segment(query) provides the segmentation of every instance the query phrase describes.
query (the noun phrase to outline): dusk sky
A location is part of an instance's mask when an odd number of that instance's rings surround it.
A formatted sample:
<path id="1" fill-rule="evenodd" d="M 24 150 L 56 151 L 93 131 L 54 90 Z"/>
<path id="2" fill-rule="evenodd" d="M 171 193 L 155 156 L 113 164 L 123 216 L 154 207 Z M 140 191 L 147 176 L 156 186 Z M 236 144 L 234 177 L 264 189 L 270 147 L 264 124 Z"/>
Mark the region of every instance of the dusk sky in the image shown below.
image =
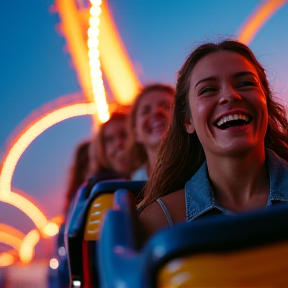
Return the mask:
<path id="1" fill-rule="evenodd" d="M 0 159 L 2 159 L 10 141 L 19 129 L 24 128 L 22 121 L 45 110 L 49 103 L 68 97 L 84 98 L 71 57 L 65 46 L 65 37 L 57 32 L 56 26 L 60 23 L 60 15 L 51 12 L 52 0 L 0 0 L 0 7 Z M 119 32 L 134 67 L 135 72 L 143 85 L 155 82 L 175 84 L 176 74 L 191 49 L 196 45 L 210 39 L 214 40 L 218 36 L 236 38 L 240 27 L 256 7 L 264 1 L 257 0 L 150 0 L 108 0 L 109 5 Z M 19 160 L 12 180 L 12 185 L 15 191 L 20 190 L 34 198 L 49 219 L 62 213 L 64 194 L 73 153 L 77 144 L 91 136 L 91 116 L 82 116 L 64 121 L 48 129 L 31 144 Z M 288 101 L 288 2 L 268 20 L 249 45 L 265 68 L 275 94 L 284 101 Z M 13 226 L 25 233 L 34 228 L 32 223 L 22 212 L 0 201 L 0 222 Z"/>

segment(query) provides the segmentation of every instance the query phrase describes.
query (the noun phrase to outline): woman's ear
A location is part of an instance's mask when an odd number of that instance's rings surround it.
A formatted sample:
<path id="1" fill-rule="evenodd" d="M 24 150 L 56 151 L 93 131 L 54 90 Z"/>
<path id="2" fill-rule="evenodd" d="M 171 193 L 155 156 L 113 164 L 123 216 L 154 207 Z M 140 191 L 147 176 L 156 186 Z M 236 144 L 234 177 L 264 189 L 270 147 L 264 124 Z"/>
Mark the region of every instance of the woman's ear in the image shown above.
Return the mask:
<path id="1" fill-rule="evenodd" d="M 185 119 L 185 124 L 186 130 L 188 134 L 193 134 L 195 131 L 195 129 L 193 121 L 191 117 Z"/>

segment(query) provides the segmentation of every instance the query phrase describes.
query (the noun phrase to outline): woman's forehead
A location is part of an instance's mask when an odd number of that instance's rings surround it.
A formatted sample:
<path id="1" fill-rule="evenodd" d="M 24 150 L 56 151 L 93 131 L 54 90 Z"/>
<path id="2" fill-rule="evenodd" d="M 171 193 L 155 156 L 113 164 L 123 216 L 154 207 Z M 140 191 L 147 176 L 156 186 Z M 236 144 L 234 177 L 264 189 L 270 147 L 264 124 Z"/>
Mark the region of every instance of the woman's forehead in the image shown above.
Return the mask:
<path id="1" fill-rule="evenodd" d="M 203 79 L 211 77 L 217 77 L 224 74 L 234 74 L 245 71 L 249 71 L 258 76 L 257 71 L 255 67 L 250 61 L 240 54 L 235 52 L 224 50 L 214 52 L 205 56 L 198 61 L 192 71 L 190 80 L 192 85 Z"/>

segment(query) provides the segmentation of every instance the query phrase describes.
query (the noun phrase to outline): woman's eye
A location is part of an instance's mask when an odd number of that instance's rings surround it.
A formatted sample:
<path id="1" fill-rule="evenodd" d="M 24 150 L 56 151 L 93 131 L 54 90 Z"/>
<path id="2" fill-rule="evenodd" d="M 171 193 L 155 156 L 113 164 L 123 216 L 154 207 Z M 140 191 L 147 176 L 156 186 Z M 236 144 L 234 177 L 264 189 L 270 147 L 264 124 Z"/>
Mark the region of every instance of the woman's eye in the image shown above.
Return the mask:
<path id="1" fill-rule="evenodd" d="M 166 111 L 169 111 L 172 107 L 173 106 L 169 103 L 166 103 L 162 105 L 162 109 Z"/>
<path id="2" fill-rule="evenodd" d="M 200 90 L 199 95 L 201 95 L 208 92 L 212 92 L 216 91 L 216 88 L 210 87 L 204 87 L 204 88 Z"/>
<path id="3" fill-rule="evenodd" d="M 141 108 L 140 115 L 147 115 L 145 114 L 149 113 L 149 107 L 144 107 L 142 110 Z"/>
<path id="4" fill-rule="evenodd" d="M 120 133 L 120 138 L 124 139 L 128 138 L 126 137 L 128 136 L 126 131 L 120 131 L 119 135 Z"/>
<path id="5" fill-rule="evenodd" d="M 253 82 L 251 81 L 243 81 L 239 83 L 238 82 L 237 87 L 241 87 L 239 88 L 244 87 L 255 86 L 257 85 Z"/>

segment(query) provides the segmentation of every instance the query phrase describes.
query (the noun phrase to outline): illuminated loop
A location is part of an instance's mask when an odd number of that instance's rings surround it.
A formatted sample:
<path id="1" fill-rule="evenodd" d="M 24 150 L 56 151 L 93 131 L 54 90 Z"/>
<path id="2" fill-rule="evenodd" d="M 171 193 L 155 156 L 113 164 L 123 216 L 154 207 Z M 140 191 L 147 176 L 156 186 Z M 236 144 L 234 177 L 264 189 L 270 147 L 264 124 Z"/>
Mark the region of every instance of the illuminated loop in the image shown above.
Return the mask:
<path id="1" fill-rule="evenodd" d="M 13 247 L 16 249 L 9 252 L 11 253 L 6 252 L 4 253 L 0 253 L 0 267 L 3 266 L 7 266 L 13 264 L 15 260 L 15 254 L 13 257 L 15 250 L 19 250 L 19 258 L 23 263 L 27 263 L 31 261 L 34 255 L 34 249 L 35 245 L 39 242 L 40 238 L 40 236 L 38 230 L 31 230 L 25 237 L 19 238 L 14 235 L 8 234 L 10 233 L 0 231 L 0 242 Z"/>
<path id="2" fill-rule="evenodd" d="M 39 208 L 26 198 L 22 196 L 17 193 L 10 191 L 9 196 L 10 197 L 3 197 L 2 201 L 12 205 L 25 213 L 34 223 L 36 227 L 40 230 L 44 230 L 48 222 L 47 218 L 45 216 Z"/>
<path id="3" fill-rule="evenodd" d="M 4 252 L 6 253 L 0 253 L 0 267 L 3 267 L 12 265 L 15 261 L 15 257 L 8 252 Z"/>
<path id="4" fill-rule="evenodd" d="M 14 172 L 16 166 L 19 159 L 23 153 L 33 140 L 50 127 L 64 120 L 77 116 L 88 115 L 92 115 L 96 113 L 96 108 L 95 103 L 77 103 L 62 107 L 45 115 L 40 119 L 28 127 L 12 146 L 8 154 L 4 159 L 0 177 L 0 200 L 7 202 L 10 194 L 11 188 L 12 176 Z"/>
<path id="5" fill-rule="evenodd" d="M 22 239 L 20 239 L 17 237 L 6 232 L 0 231 L 0 242 L 5 244 L 11 246 L 17 250 L 19 250 L 21 246 L 22 242 Z"/>
<path id="6" fill-rule="evenodd" d="M 7 234 L 11 235 L 16 238 L 19 239 L 20 239 L 21 242 L 22 240 L 23 239 L 25 235 L 20 231 L 16 229 L 15 228 L 5 224 L 1 223 L 0 224 L 0 232 L 5 232 Z M 2 240 L 1 236 L 0 238 L 0 242 Z M 9 243 L 9 245 L 14 247 L 14 245 L 10 245 Z"/>
<path id="7" fill-rule="evenodd" d="M 268 0 L 262 4 L 262 0 L 260 5 L 253 11 L 239 30 L 239 38 L 238 36 L 239 41 L 244 43 L 248 45 L 250 42 L 268 19 L 279 9 L 281 8 L 281 6 L 288 2 L 286 1 L 288 0 Z"/>
<path id="8" fill-rule="evenodd" d="M 59 229 L 59 225 L 51 221 L 49 223 L 43 213 L 30 201 L 24 197 L 11 191 L 11 186 L 12 176 L 19 159 L 25 150 L 31 143 L 32 141 L 48 128 L 62 121 L 72 117 L 86 115 L 92 115 L 96 113 L 95 103 L 76 103 L 59 108 L 45 115 L 40 119 L 31 124 L 28 128 L 23 131 L 18 139 L 14 143 L 6 156 L 4 160 L 0 175 L 0 200 L 15 206 L 17 208 L 24 212 L 34 222 L 37 227 L 43 234 L 43 236 L 52 236 L 58 233 Z M 38 230 L 34 230 L 29 232 L 22 242 L 19 255 L 21 261 L 27 263 L 34 257 L 34 247 L 38 242 L 40 238 Z M 6 265 L 10 265 L 12 259 L 10 254 L 5 253 L 0 255 L 5 264 Z M 13 238 L 11 235 L 10 240 Z"/>
<path id="9" fill-rule="evenodd" d="M 0 242 L 9 245 L 13 247 L 19 251 L 19 257 L 20 261 L 26 263 L 30 262 L 34 255 L 34 247 L 38 242 L 40 238 L 39 232 L 28 233 L 29 237 L 25 236 L 24 234 L 17 230 L 4 224 L 0 224 Z M 49 223 L 43 213 L 32 203 L 24 197 L 18 194 L 11 191 L 5 202 L 14 206 L 25 213 L 34 223 L 41 232 L 42 229 L 42 234 L 44 237 L 56 235 L 59 231 L 59 227 L 56 223 L 50 222 Z M 0 266 L 7 266 L 12 264 L 15 260 L 13 256 L 8 253 L 3 253 L 5 254 L 0 254 L 0 258 L 3 262 Z"/>
<path id="10" fill-rule="evenodd" d="M 9 246 L 13 247 L 14 249 L 12 250 L 0 253 L 0 267 L 3 267 L 8 266 L 14 263 L 15 261 L 22 244 L 22 242 L 25 236 L 22 232 L 8 225 L 0 223 L 0 242 Z"/>
<path id="11" fill-rule="evenodd" d="M 24 263 L 27 263 L 31 261 L 34 255 L 34 246 L 39 242 L 40 238 L 39 232 L 36 230 L 32 230 L 26 235 L 22 242 L 22 244 L 20 248 L 19 255 L 20 260 Z"/>

